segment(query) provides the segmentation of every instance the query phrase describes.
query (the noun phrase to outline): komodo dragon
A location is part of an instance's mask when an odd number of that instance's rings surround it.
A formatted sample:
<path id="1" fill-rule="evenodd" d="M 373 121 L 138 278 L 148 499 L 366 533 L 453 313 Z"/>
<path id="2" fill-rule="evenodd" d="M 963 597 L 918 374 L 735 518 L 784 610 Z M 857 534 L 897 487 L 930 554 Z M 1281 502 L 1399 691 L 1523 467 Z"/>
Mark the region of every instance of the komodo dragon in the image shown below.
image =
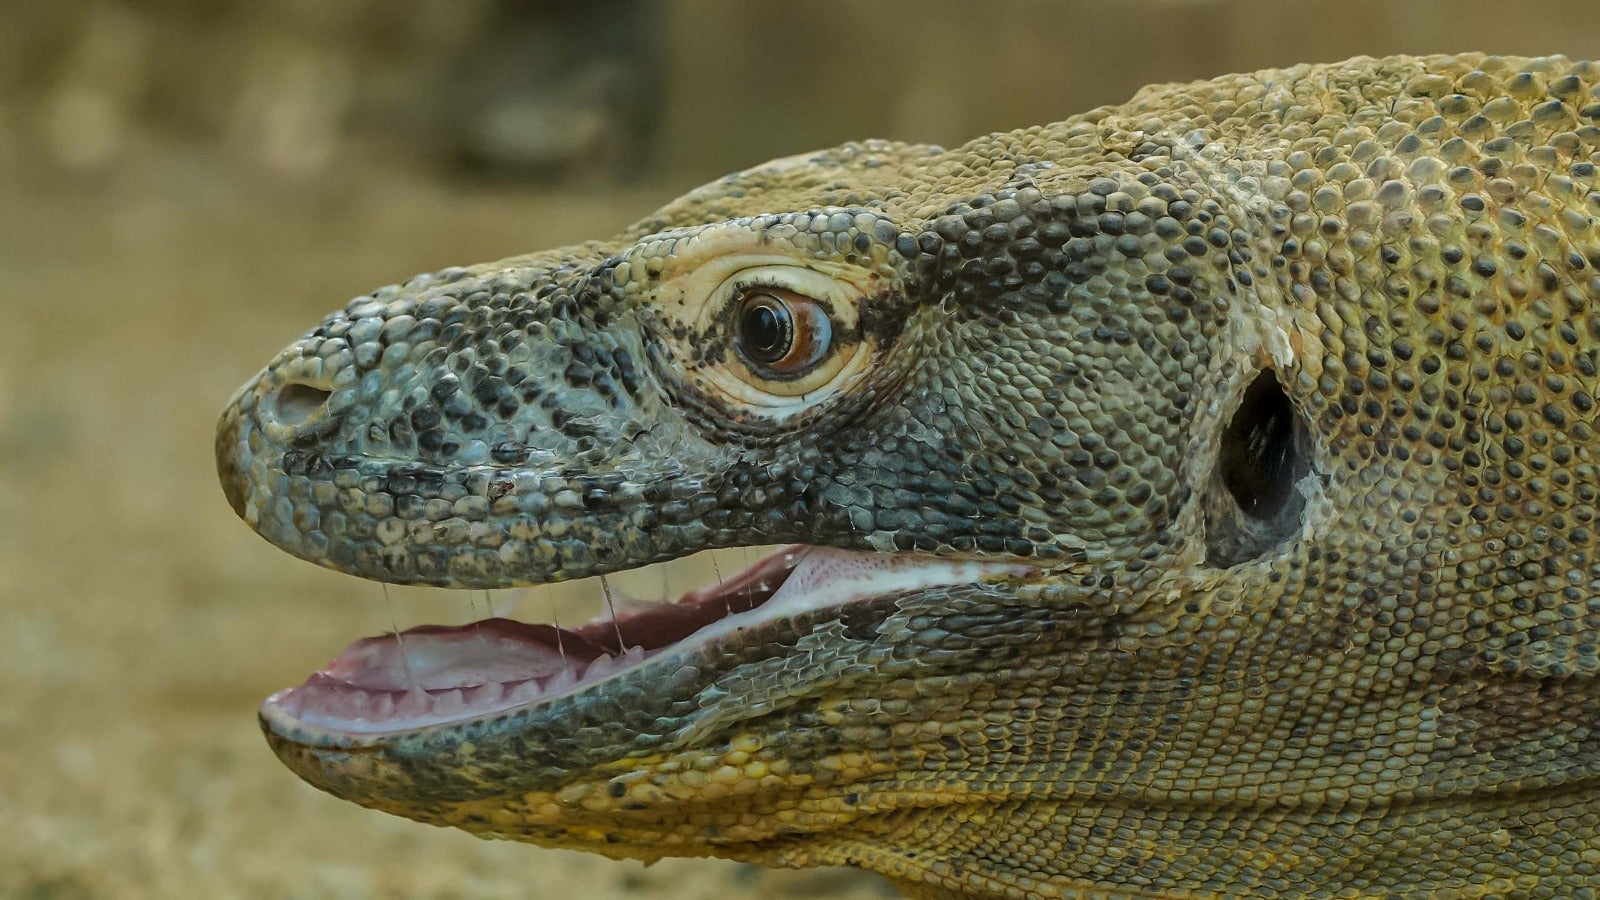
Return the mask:
<path id="1" fill-rule="evenodd" d="M 236 512 L 279 548 L 327 567 L 387 582 L 488 589 L 618 572 L 712 548 L 789 543 L 742 573 L 678 599 L 571 628 L 498 619 L 360 640 L 307 682 L 267 699 L 260 718 L 276 754 L 307 782 L 363 805 L 480 834 L 639 859 L 707 854 L 771 866 L 854 865 L 882 873 L 913 897 L 1422 895 L 1600 897 L 1600 132 L 1600 64 L 1467 56 L 1353 60 L 1146 89 L 1128 103 L 946 149 L 882 142 L 852 144 L 762 165 L 693 191 L 613 239 L 441 272 L 356 298 L 278 356 L 230 403 L 216 437 L 220 478 Z"/>

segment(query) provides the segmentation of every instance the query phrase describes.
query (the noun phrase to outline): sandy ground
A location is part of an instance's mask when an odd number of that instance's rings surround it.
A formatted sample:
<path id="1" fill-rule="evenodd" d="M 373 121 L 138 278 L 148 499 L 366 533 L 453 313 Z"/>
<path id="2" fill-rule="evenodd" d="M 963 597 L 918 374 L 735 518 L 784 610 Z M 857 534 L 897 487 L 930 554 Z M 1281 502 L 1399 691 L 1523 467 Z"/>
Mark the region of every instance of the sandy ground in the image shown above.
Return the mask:
<path id="1" fill-rule="evenodd" d="M 299 680 L 353 638 L 389 627 L 381 589 L 300 563 L 269 547 L 234 519 L 215 484 L 210 445 L 215 416 L 230 392 L 282 345 L 350 296 L 420 271 L 608 233 L 686 186 L 669 185 L 617 194 L 542 195 L 437 184 L 399 174 L 360 173 L 309 183 L 241 184 L 204 165 L 169 156 L 148 171 L 102 183 L 64 185 L 47 173 L 0 184 L 0 897 L 518 897 L 535 898 L 884 896 L 880 882 L 855 872 L 767 872 L 717 861 L 673 860 L 651 867 L 468 837 L 360 809 L 310 789 L 277 764 L 257 730 L 254 708 L 267 693 Z M 399 622 L 460 621 L 482 613 L 483 600 L 440 592 L 397 589 L 393 602 Z"/>

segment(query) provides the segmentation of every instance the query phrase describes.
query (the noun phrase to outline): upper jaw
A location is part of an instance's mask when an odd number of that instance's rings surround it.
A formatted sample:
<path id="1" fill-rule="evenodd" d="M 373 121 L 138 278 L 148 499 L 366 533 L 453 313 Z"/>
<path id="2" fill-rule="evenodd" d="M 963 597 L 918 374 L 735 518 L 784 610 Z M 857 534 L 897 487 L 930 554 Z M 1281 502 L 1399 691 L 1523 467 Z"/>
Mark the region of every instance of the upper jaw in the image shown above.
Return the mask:
<path id="1" fill-rule="evenodd" d="M 701 499 L 674 502 L 685 468 L 680 461 L 658 459 L 650 469 L 637 459 L 618 460 L 613 470 L 586 472 L 551 463 L 537 467 L 483 465 L 443 467 L 365 456 L 335 456 L 311 450 L 288 449 L 276 455 L 238 463 L 218 455 L 230 500 L 254 529 L 273 544 L 298 557 L 338 571 L 389 583 L 432 585 L 460 589 L 493 589 L 601 574 L 693 553 L 710 532 L 692 518 L 705 511 Z M 647 541 L 640 532 L 655 529 Z"/>
<path id="2" fill-rule="evenodd" d="M 710 530 L 698 521 L 716 501 L 716 475 L 709 447 L 688 433 L 676 434 L 669 449 L 656 436 L 672 429 L 653 428 L 646 392 L 629 401 L 580 388 L 561 390 L 555 412 L 536 402 L 520 403 L 514 413 L 495 420 L 482 408 L 456 414 L 452 405 L 470 388 L 458 388 L 440 408 L 412 404 L 421 375 L 393 376 L 400 384 L 352 406 L 341 383 L 366 381 L 378 371 L 331 377 L 327 405 L 291 428 L 272 412 L 273 399 L 286 388 L 327 375 L 302 370 L 305 350 L 292 348 L 235 394 L 223 413 L 216 436 L 216 460 L 220 481 L 231 506 L 253 529 L 282 550 L 328 568 L 385 582 L 485 589 L 592 575 L 684 555 L 710 543 Z M 466 430 L 476 417 L 476 431 L 464 430 L 436 451 L 397 444 L 366 439 L 369 431 L 393 431 L 399 424 L 459 420 Z M 562 379 L 559 357 L 518 374 L 547 392 Z M 565 433 L 561 416 L 580 416 L 593 433 L 589 446 Z M 453 379 L 451 368 L 433 360 L 430 371 L 441 384 Z M 295 346 L 318 347 L 315 331 Z M 433 403 L 439 389 L 425 391 Z"/>

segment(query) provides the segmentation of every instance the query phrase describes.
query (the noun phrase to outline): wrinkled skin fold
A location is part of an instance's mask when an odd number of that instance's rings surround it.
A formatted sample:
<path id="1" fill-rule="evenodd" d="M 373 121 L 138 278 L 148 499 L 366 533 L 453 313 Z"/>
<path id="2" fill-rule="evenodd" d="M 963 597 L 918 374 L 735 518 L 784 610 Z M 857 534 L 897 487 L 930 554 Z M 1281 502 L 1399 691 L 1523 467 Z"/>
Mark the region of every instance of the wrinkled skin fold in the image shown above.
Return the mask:
<path id="1" fill-rule="evenodd" d="M 323 790 L 373 808 L 476 833 L 635 858 L 706 854 L 775 866 L 856 865 L 886 874 L 913 897 L 1425 894 L 1577 898 L 1600 892 L 1600 564 L 1596 558 L 1600 283 L 1600 67 L 1588 63 L 1467 56 L 1350 61 L 1148 89 L 1126 104 L 952 148 L 866 142 L 769 163 L 695 190 L 614 239 L 437 273 L 355 299 L 276 358 L 229 403 L 216 438 L 223 491 L 251 528 L 296 557 L 374 580 L 480 589 L 606 574 L 713 548 L 783 543 L 996 566 L 972 581 L 901 589 L 761 620 L 706 640 L 684 640 L 596 685 L 495 715 L 376 735 L 341 734 L 267 717 L 267 737 L 289 768 Z M 827 352 L 814 370 L 763 375 L 740 344 L 741 298 L 761 289 L 815 303 L 830 316 Z"/>

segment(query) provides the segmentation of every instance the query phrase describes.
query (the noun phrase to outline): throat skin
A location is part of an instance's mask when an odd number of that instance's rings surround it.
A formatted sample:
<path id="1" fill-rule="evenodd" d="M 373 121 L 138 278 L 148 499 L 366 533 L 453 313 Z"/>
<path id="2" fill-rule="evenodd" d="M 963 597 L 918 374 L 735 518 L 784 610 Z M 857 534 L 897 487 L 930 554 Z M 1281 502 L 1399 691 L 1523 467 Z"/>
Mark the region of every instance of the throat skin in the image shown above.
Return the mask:
<path id="1" fill-rule="evenodd" d="M 292 772 L 340 798 L 428 823 L 621 858 L 715 856 L 773 866 L 854 865 L 884 874 L 911 897 L 1455 896 L 1561 898 L 1600 895 L 1600 412 L 1600 67 L 1590 62 L 1469 55 L 1348 60 L 1146 88 L 1125 104 L 948 148 L 867 141 L 775 161 L 695 189 L 613 238 L 420 277 L 353 300 L 278 355 L 228 403 L 215 442 L 224 495 L 248 525 L 291 555 L 359 577 L 469 590 L 616 573 L 712 548 L 795 542 L 895 569 L 912 558 L 941 578 L 864 577 L 715 623 L 592 685 L 501 711 L 378 734 L 328 728 L 262 711 L 265 736 Z M 775 371 L 738 332 L 749 297 L 764 290 L 811 317 L 795 370 Z"/>

